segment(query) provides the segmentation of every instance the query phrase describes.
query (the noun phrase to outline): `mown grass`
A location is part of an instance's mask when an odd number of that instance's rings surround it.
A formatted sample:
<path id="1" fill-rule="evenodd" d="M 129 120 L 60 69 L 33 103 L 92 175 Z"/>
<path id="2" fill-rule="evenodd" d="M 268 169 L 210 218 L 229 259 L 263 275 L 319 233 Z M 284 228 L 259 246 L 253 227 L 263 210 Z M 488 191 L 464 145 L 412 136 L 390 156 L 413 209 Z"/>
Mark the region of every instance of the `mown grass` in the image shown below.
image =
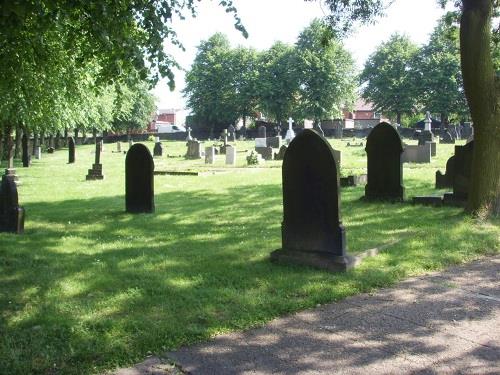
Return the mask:
<path id="1" fill-rule="evenodd" d="M 354 253 L 399 240 L 353 271 L 343 274 L 333 274 L 304 267 L 276 265 L 269 262 L 269 253 L 280 247 L 280 224 L 282 217 L 281 177 L 280 162 L 267 163 L 263 168 L 228 168 L 226 173 L 207 176 L 155 176 L 156 210 L 154 214 L 131 215 L 124 212 L 124 155 L 112 153 L 114 146 L 106 145 L 102 158 L 105 181 L 85 182 L 85 175 L 93 160 L 92 146 L 79 146 L 76 165 L 67 165 L 67 152 L 62 150 L 33 163 L 31 168 L 17 167 L 23 184 L 19 188 L 20 200 L 26 211 L 26 233 L 20 236 L 0 233 L 0 374 L 92 374 L 141 361 L 146 355 L 157 354 L 205 339 L 219 333 L 260 325 L 277 316 L 392 284 L 403 278 L 499 252 L 499 222 L 477 222 L 465 216 L 459 208 L 433 208 L 403 204 L 361 202 L 363 187 L 342 189 L 342 211 L 349 251 Z M 452 145 L 438 145 L 438 157 L 429 165 L 404 165 L 406 195 L 433 193 L 435 169 L 443 166 L 453 151 Z M 335 148 L 342 150 L 342 167 L 362 172 L 366 165 L 363 148 L 347 148 L 344 141 L 332 141 Z M 164 157 L 156 160 L 157 168 L 205 169 L 203 162 Z M 185 151 L 184 142 L 165 142 L 167 155 L 182 155 Z M 237 147 L 250 150 L 250 142 Z M 214 168 L 227 168 L 220 162 Z"/>

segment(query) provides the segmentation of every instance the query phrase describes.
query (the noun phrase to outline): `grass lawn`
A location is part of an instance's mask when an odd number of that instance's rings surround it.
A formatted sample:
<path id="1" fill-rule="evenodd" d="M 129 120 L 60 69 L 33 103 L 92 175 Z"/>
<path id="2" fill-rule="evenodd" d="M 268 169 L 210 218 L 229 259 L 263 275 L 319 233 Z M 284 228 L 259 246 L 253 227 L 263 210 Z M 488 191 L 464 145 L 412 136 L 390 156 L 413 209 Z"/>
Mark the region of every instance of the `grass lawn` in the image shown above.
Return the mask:
<path id="1" fill-rule="evenodd" d="M 227 168 L 221 160 L 209 168 L 200 161 L 190 161 L 177 156 L 185 153 L 185 142 L 164 142 L 166 156 L 156 161 L 156 169 L 189 170 L 223 169 L 228 173 L 200 176 L 155 176 L 156 214 L 133 215 L 124 213 L 124 155 L 111 152 L 116 146 L 106 145 L 102 157 L 104 181 L 85 182 L 85 176 L 93 161 L 93 146 L 77 146 L 77 164 L 67 165 L 67 150 L 45 155 L 30 168 L 16 167 L 23 184 L 19 187 L 20 202 L 26 209 L 25 235 L 0 234 L 0 374 L 92 374 L 142 361 L 145 357 L 206 339 L 218 333 L 258 326 L 277 316 L 392 284 L 404 278 L 499 252 L 499 222 L 478 222 L 463 215 L 461 208 L 433 208 L 401 203 L 366 203 L 358 200 L 364 193 L 364 187 L 342 189 L 342 213 L 350 254 L 399 240 L 375 257 L 365 260 L 359 268 L 344 274 L 334 274 L 303 267 L 270 264 L 269 253 L 281 246 L 280 224 L 282 219 L 281 162 L 274 161 L 257 168 Z M 453 145 L 438 145 L 438 155 L 430 165 L 405 164 L 404 175 L 407 196 L 438 192 L 433 189 L 436 167 L 443 171 L 447 158 L 453 154 Z M 363 147 L 344 147 L 347 142 L 334 140 L 333 146 L 342 151 L 343 169 L 362 173 L 367 166 Z M 254 142 L 240 142 L 238 149 L 251 149 Z M 238 153 L 238 167 L 245 167 L 244 153 Z"/>

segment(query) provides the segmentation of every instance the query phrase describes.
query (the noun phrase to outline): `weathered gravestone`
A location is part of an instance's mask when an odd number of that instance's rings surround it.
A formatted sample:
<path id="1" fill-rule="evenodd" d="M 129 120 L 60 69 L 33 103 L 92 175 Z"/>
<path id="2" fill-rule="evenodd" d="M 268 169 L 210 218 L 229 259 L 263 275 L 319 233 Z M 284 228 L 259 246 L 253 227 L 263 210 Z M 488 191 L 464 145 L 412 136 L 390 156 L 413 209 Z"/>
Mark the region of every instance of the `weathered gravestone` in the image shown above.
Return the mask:
<path id="1" fill-rule="evenodd" d="M 266 127 L 263 125 L 262 125 L 258 127 L 258 138 L 266 138 Z"/>
<path id="2" fill-rule="evenodd" d="M 214 146 L 210 146 L 205 148 L 205 164 L 214 164 L 215 162 L 216 149 Z"/>
<path id="3" fill-rule="evenodd" d="M 264 160 L 273 160 L 274 153 L 273 152 L 273 148 L 271 147 L 256 147 L 255 150 L 257 153 L 261 155 Z"/>
<path id="4" fill-rule="evenodd" d="M 275 153 L 274 155 L 274 159 L 277 160 L 283 160 L 284 158 L 285 153 L 288 147 L 287 145 L 282 145 L 279 149 L 278 153 Z"/>
<path id="5" fill-rule="evenodd" d="M 402 200 L 404 196 L 404 187 L 402 183 L 403 177 L 403 168 L 401 160 L 401 155 L 403 148 L 400 136 L 393 126 L 384 122 L 380 122 L 370 133 L 366 142 L 366 148 L 368 164 L 367 169 L 367 184 L 365 188 L 365 198 L 370 199 L 379 199 Z"/>
<path id="6" fill-rule="evenodd" d="M 281 147 L 282 141 L 281 137 L 280 136 L 276 136 L 274 137 L 270 137 L 266 138 L 266 146 L 278 149 Z"/>
<path id="7" fill-rule="evenodd" d="M 448 160 L 446 164 L 446 167 L 445 174 L 442 174 L 441 171 L 436 171 L 436 173 L 435 188 L 438 189 L 450 187 L 454 186 L 453 185 L 454 173 L 455 157 L 453 154 Z"/>
<path id="8" fill-rule="evenodd" d="M 424 121 L 424 129 L 420 134 L 418 137 L 418 145 L 423 145 L 427 142 L 434 142 L 434 136 L 432 132 L 432 126 L 431 128 L 432 120 L 429 112 L 426 112 L 426 117 Z"/>
<path id="9" fill-rule="evenodd" d="M 125 191 L 126 211 L 130 213 L 149 213 L 154 212 L 154 164 L 153 159 L 149 150 L 145 145 L 138 143 L 132 146 L 128 151 L 126 155 L 125 166 L 125 170 L 126 186 Z"/>
<path id="10" fill-rule="evenodd" d="M 404 148 L 403 153 L 401 156 L 401 161 L 404 163 L 408 162 L 417 163 L 430 163 L 431 161 L 432 151 L 431 146 L 431 142 L 427 142 L 423 145 L 405 145 Z"/>
<path id="11" fill-rule="evenodd" d="M 444 198 L 444 203 L 462 202 L 467 200 L 470 184 L 471 176 L 474 141 L 473 141 L 463 146 L 455 146 L 455 151 L 453 185 L 453 193 L 445 193 Z"/>
<path id="12" fill-rule="evenodd" d="M 451 133 L 448 131 L 444 131 L 446 132 L 441 133 L 440 140 L 440 144 L 454 144 L 455 142 L 455 140 Z"/>
<path id="13" fill-rule="evenodd" d="M 187 143 L 187 149 L 186 156 L 184 156 L 188 159 L 201 159 L 203 156 L 203 144 L 200 142 L 196 140 L 189 140 Z"/>
<path id="14" fill-rule="evenodd" d="M 41 158 L 41 146 L 36 146 L 34 154 L 35 159 L 40 160 Z"/>
<path id="15" fill-rule="evenodd" d="M 11 232 L 19 234 L 23 233 L 24 229 L 24 217 L 25 213 L 24 209 L 18 205 L 18 194 L 16 184 L 14 180 L 8 176 L 4 175 L 0 185 L 0 232 Z"/>
<path id="16" fill-rule="evenodd" d="M 344 271 L 354 266 L 354 258 L 346 254 L 346 248 L 345 229 L 341 223 L 340 210 L 339 178 L 337 164 L 330 144 L 322 137 L 313 130 L 305 129 L 290 144 L 284 158 L 282 171 L 283 197 L 282 248 L 273 252 L 270 257 L 274 261 L 307 265 L 333 271 Z"/>
<path id="17" fill-rule="evenodd" d="M 22 161 L 23 167 L 29 167 L 30 163 L 30 159 L 29 143 L 29 139 L 27 135 L 28 134 L 23 134 L 22 139 Z"/>
<path id="18" fill-rule="evenodd" d="M 237 153 L 236 152 L 236 148 L 230 145 L 227 145 L 226 148 L 226 157 L 225 161 L 226 165 L 236 165 L 236 157 Z"/>
<path id="19" fill-rule="evenodd" d="M 74 163 L 75 161 L 75 156 L 76 152 L 75 145 L 75 141 L 73 137 L 69 137 L 68 140 L 68 163 Z"/>
<path id="20" fill-rule="evenodd" d="M 159 140 L 156 142 L 155 143 L 153 151 L 153 155 L 156 157 L 161 157 L 163 154 L 163 146 L 162 144 Z"/>
<path id="21" fill-rule="evenodd" d="M 102 173 L 102 165 L 100 162 L 100 158 L 102 147 L 102 141 L 98 141 L 95 145 L 95 162 L 92 166 L 92 167 L 93 168 L 88 170 L 88 174 L 86 176 L 86 180 L 100 180 L 104 179 L 104 177 Z"/>

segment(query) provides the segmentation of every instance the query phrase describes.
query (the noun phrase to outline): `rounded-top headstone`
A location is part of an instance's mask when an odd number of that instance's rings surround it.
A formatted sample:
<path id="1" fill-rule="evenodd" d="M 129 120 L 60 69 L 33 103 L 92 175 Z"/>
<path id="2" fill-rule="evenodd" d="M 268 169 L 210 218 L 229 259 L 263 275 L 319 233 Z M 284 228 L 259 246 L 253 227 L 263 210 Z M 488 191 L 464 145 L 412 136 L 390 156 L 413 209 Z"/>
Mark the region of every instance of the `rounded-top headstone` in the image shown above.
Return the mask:
<path id="1" fill-rule="evenodd" d="M 125 162 L 126 166 L 125 170 L 126 186 L 126 211 L 132 213 L 149 213 L 154 212 L 154 165 L 153 158 L 148 148 L 144 144 L 136 143 L 130 147 L 127 153 Z"/>
<path id="2" fill-rule="evenodd" d="M 68 137 L 68 163 L 74 163 L 75 161 L 75 141 L 73 137 Z"/>
<path id="3" fill-rule="evenodd" d="M 373 128 L 367 139 L 365 149 L 367 153 L 368 164 L 367 171 L 367 184 L 365 188 L 365 197 L 369 199 L 379 199 L 402 200 L 404 196 L 404 187 L 402 183 L 403 175 L 403 166 L 401 160 L 401 155 L 403 151 L 403 145 L 399 134 L 395 128 L 386 122 L 381 122 Z"/>

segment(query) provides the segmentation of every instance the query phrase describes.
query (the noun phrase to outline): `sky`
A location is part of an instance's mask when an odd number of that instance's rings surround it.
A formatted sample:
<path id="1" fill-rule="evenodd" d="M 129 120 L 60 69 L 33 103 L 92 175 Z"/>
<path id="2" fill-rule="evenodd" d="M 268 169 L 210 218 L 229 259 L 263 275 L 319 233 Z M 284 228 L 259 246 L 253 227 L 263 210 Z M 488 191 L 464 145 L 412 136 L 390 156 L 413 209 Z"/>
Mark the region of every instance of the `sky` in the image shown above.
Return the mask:
<path id="1" fill-rule="evenodd" d="M 173 55 L 183 69 L 188 70 L 195 58 L 197 46 L 216 32 L 222 32 L 227 35 L 233 46 L 241 45 L 263 50 L 269 48 L 274 42 L 279 41 L 291 44 L 295 43 L 299 34 L 314 18 L 325 16 L 320 1 L 307 2 L 303 0 L 233 0 L 243 24 L 250 35 L 247 40 L 234 26 L 233 16 L 225 12 L 216 0 L 204 0 L 199 3 L 196 19 L 189 16 L 185 20 L 173 19 L 173 27 L 185 48 L 184 52 L 173 46 L 166 47 L 167 52 Z M 438 5 L 436 0 L 395 0 L 387 10 L 385 17 L 378 19 L 377 24 L 358 27 L 352 35 L 343 42 L 345 46 L 352 54 L 356 62 L 358 69 L 362 69 L 365 61 L 378 45 L 389 39 L 390 35 L 396 32 L 406 34 L 416 43 L 420 45 L 426 43 L 437 21 L 444 12 Z M 185 109 L 186 105 L 181 91 L 184 87 L 184 72 L 176 70 L 175 73 L 176 89 L 171 93 L 165 81 L 161 80 L 153 92 L 157 96 L 159 108 L 168 108 Z"/>

